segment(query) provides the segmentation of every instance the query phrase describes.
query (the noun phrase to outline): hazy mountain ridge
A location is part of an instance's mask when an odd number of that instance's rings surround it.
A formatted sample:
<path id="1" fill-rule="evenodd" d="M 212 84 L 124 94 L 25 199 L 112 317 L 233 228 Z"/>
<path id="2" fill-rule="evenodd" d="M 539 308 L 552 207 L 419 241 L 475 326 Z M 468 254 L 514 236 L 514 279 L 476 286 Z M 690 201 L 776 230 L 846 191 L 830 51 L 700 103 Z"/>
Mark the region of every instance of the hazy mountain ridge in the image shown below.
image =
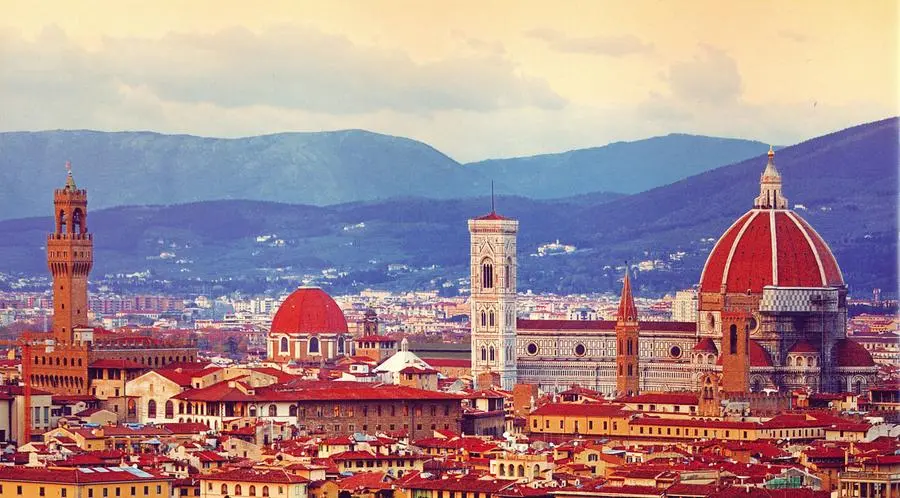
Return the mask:
<path id="1" fill-rule="evenodd" d="M 616 142 L 605 146 L 580 149 L 559 153 L 504 159 L 494 159 L 466 164 L 466 167 L 499 180 L 514 194 L 543 199 L 588 193 L 603 190 L 631 194 L 668 184 L 722 165 L 731 164 L 764 153 L 769 146 L 756 141 L 678 134 L 672 134 L 630 142 Z"/>
<path id="2" fill-rule="evenodd" d="M 489 211 L 488 197 L 454 200 L 407 198 L 350 203 L 323 207 L 252 201 L 215 201 L 168 206 L 126 207 L 92 211 L 89 218 L 96 245 L 95 277 L 114 272 L 152 270 L 155 278 L 172 280 L 173 290 L 192 285 L 189 280 L 234 277 L 234 288 L 278 285 L 264 279 L 279 275 L 275 268 L 289 268 L 292 273 L 316 273 L 330 265 L 350 272 L 348 277 L 333 281 L 334 288 L 344 290 L 369 286 L 423 288 L 467 277 L 468 239 L 466 220 Z M 639 272 L 634 281 L 640 293 L 657 294 L 696 284 L 711 245 L 736 217 L 751 208 L 766 159 L 765 154 L 628 197 L 601 195 L 547 201 L 501 196 L 496 201 L 498 212 L 519 219 L 520 290 L 575 292 L 617 290 L 619 272 L 605 267 L 658 258 L 669 266 L 665 271 Z M 897 194 L 898 120 L 894 118 L 845 130 L 776 151 L 776 163 L 784 178 L 784 191 L 790 202 L 831 245 L 852 292 L 865 295 L 873 286 L 893 291 L 897 280 Z M 36 275 L 46 274 L 42 245 L 52 224 L 49 217 L 0 221 L 0 271 L 20 271 Z M 580 249 L 573 255 L 540 258 L 528 256 L 540 245 L 558 239 Z M 388 263 L 406 264 L 413 268 L 437 265 L 436 270 L 387 275 Z M 267 234 L 283 241 L 283 246 L 255 239 Z M 105 194 L 88 185 L 92 202 Z M 163 251 L 175 254 L 169 260 L 158 257 Z M 669 257 L 683 251 L 680 261 Z"/>
<path id="3" fill-rule="evenodd" d="M 415 140 L 358 130 L 278 134 L 228 139 L 141 132 L 70 131 L 0 132 L 0 220 L 44 214 L 51 191 L 62 183 L 64 162 L 71 159 L 78 183 L 104 195 L 92 195 L 92 208 L 128 205 L 172 204 L 225 199 L 246 199 L 300 204 L 325 205 L 413 196 L 436 199 L 466 198 L 487 195 L 493 178 L 498 193 L 544 198 L 559 198 L 602 191 L 619 192 L 619 188 L 632 192 L 674 181 L 700 170 L 730 163 L 765 150 L 760 144 L 739 140 L 678 135 L 676 139 L 665 137 L 564 153 L 559 156 L 583 158 L 546 169 L 543 175 L 527 174 L 519 168 L 511 175 L 476 165 L 464 166 L 429 145 Z M 605 150 L 625 150 L 630 162 L 602 183 L 584 173 L 586 161 Z M 544 161 L 547 155 L 509 161 Z M 664 154 L 655 151 L 661 141 L 667 143 Z M 641 182 L 630 181 L 637 174 Z M 640 171 L 658 171 L 651 175 Z"/>

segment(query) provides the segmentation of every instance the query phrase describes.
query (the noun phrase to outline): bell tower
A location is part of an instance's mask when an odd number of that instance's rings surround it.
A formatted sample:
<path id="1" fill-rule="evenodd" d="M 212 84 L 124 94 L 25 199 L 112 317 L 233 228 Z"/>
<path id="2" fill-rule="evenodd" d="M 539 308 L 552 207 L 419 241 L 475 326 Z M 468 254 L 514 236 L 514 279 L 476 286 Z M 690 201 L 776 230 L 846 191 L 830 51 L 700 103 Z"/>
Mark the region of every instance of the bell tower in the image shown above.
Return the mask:
<path id="1" fill-rule="evenodd" d="M 634 302 L 630 284 L 629 270 L 627 264 L 623 284 L 623 288 L 617 313 L 617 318 L 615 328 L 617 343 L 616 366 L 616 389 L 618 395 L 632 396 L 639 393 L 639 325 L 637 311 Z"/>
<path id="2" fill-rule="evenodd" d="M 502 389 L 511 391 L 516 382 L 517 373 L 516 350 L 516 242 L 518 221 L 498 215 L 492 208 L 491 213 L 468 221 L 471 242 L 470 253 L 470 270 L 471 361 L 473 378 L 477 384 L 478 377 L 486 373 L 498 375 Z M 475 386 L 479 388 L 486 388 L 491 386 Z"/>
<path id="3" fill-rule="evenodd" d="M 72 343 L 73 328 L 88 325 L 88 306 L 87 283 L 93 260 L 92 234 L 87 230 L 87 191 L 76 187 L 69 162 L 65 165 L 68 171 L 65 186 L 54 191 L 54 211 L 55 231 L 47 236 L 47 262 L 53 281 L 53 300 L 54 306 L 52 334 L 57 343 Z"/>
<path id="4" fill-rule="evenodd" d="M 747 313 L 732 311 L 722 311 L 722 318 L 722 377 L 721 386 L 725 392 L 738 392 L 745 393 L 750 391 L 749 376 L 750 367 L 749 350 L 749 322 Z"/>

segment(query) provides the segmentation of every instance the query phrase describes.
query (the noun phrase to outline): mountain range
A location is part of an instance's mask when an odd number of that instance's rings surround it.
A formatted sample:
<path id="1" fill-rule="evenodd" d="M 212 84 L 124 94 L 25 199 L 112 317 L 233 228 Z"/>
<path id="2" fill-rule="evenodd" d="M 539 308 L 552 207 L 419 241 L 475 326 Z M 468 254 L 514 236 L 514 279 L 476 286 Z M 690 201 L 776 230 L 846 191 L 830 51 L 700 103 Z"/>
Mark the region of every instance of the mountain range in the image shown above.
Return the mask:
<path id="1" fill-rule="evenodd" d="M 569 152 L 505 159 L 496 159 L 470 163 L 466 167 L 501 182 L 510 193 L 538 199 L 557 198 L 603 190 L 632 194 L 674 182 L 710 169 L 756 156 L 768 149 L 768 145 L 755 141 L 677 134 L 630 142 L 617 142 L 601 147 L 574 150 Z"/>
<path id="2" fill-rule="evenodd" d="M 438 200 L 419 197 L 398 198 L 320 206 L 241 200 L 218 200 L 166 206 L 130 206 L 90 211 L 90 226 L 95 235 L 95 281 L 104 275 L 149 270 L 152 279 L 166 284 L 168 290 L 193 290 L 212 281 L 224 290 L 235 289 L 254 291 L 280 285 L 293 286 L 298 283 L 284 275 L 320 274 L 323 268 L 334 267 L 341 273 L 327 281 L 338 291 L 369 287 L 420 288 L 454 286 L 467 276 L 468 240 L 466 220 L 491 210 L 488 197 Z M 738 215 L 751 208 L 767 158 L 763 154 L 633 195 L 603 193 L 549 200 L 500 195 L 496 200 L 497 211 L 520 220 L 519 251 L 520 291 L 575 293 L 618 290 L 622 262 L 660 261 L 660 270 L 636 272 L 634 283 L 639 294 L 656 295 L 695 284 L 713 243 Z M 784 178 L 784 192 L 794 210 L 808 221 L 832 247 L 852 293 L 863 296 L 876 286 L 892 292 L 897 283 L 898 118 L 893 118 L 850 128 L 776 151 L 776 163 Z M 52 220 L 44 216 L 0 221 L 0 271 L 45 275 L 43 242 Z M 557 240 L 578 248 L 573 254 L 547 257 L 531 257 L 539 245 Z M 108 192 L 85 181 L 94 207 Z M 49 200 L 42 197 L 38 203 L 46 213 Z"/>
<path id="3" fill-rule="evenodd" d="M 318 206 L 403 197 L 449 199 L 485 196 L 491 191 L 491 179 L 496 180 L 496 192 L 538 198 L 555 198 L 603 191 L 631 193 L 666 184 L 686 176 L 762 153 L 767 147 L 755 142 L 684 135 L 675 135 L 570 152 L 556 156 L 541 156 L 463 165 L 423 142 L 357 130 L 331 132 L 290 133 L 231 139 L 140 132 L 57 131 L 0 133 L 0 220 L 44 214 L 49 193 L 60 184 L 65 161 L 72 163 L 78 183 L 103 194 L 91 196 L 93 209 L 126 205 L 172 204 L 211 200 L 246 199 Z"/>

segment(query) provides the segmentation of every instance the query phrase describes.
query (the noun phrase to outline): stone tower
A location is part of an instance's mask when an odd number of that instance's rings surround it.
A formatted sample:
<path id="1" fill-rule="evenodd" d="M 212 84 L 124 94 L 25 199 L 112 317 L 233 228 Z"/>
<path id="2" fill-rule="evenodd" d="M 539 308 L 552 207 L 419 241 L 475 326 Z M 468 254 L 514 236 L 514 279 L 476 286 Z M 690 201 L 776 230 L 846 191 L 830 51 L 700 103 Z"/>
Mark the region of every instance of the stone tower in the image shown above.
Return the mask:
<path id="1" fill-rule="evenodd" d="M 616 389 L 618 395 L 637 395 L 639 390 L 639 327 L 637 311 L 634 302 L 630 284 L 629 270 L 626 268 L 623 284 L 623 288 L 618 308 L 615 329 L 617 342 L 616 359 Z"/>
<path id="2" fill-rule="evenodd" d="M 66 162 L 68 172 L 65 187 L 54 190 L 54 209 L 55 231 L 48 235 L 47 248 L 47 257 L 48 265 L 53 281 L 53 300 L 54 306 L 52 334 L 57 343 L 72 343 L 74 327 L 83 327 L 89 325 L 87 283 L 93 260 L 92 234 L 87 229 L 87 194 L 85 190 L 77 188 L 72 175 L 70 164 Z"/>
<path id="3" fill-rule="evenodd" d="M 722 378 L 721 385 L 724 391 L 733 393 L 738 392 L 745 393 L 750 391 L 749 374 L 750 370 L 749 335 L 749 318 L 747 313 L 736 311 L 722 311 L 722 318 Z"/>
<path id="4" fill-rule="evenodd" d="M 492 210 L 490 214 L 468 221 L 471 243 L 470 253 L 471 279 L 470 311 L 471 315 L 471 354 L 472 374 L 475 381 L 486 373 L 499 375 L 501 387 L 506 390 L 511 390 L 515 384 L 517 375 L 516 356 L 516 243 L 518 221 L 501 216 Z"/>

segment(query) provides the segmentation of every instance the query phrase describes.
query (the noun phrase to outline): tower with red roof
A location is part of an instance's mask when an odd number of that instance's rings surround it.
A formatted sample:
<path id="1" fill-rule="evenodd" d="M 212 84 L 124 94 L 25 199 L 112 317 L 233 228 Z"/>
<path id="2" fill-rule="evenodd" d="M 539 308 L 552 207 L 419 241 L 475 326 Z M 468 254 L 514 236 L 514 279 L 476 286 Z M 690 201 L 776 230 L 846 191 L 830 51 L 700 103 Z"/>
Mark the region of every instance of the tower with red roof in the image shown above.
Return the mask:
<path id="1" fill-rule="evenodd" d="M 639 393 L 639 328 L 638 316 L 632 293 L 629 274 L 629 269 L 627 265 L 623 282 L 623 287 L 618 308 L 615 329 L 617 343 L 616 354 L 616 390 L 619 395 L 631 396 Z"/>
<path id="2" fill-rule="evenodd" d="M 479 378 L 499 377 L 500 387 L 510 391 L 515 384 L 517 375 L 516 344 L 516 242 L 519 221 L 499 215 L 493 209 L 489 214 L 469 220 L 468 225 L 471 240 L 470 255 L 470 272 L 471 360 L 473 380 L 476 384 Z M 491 386 L 477 386 L 487 388 Z"/>

